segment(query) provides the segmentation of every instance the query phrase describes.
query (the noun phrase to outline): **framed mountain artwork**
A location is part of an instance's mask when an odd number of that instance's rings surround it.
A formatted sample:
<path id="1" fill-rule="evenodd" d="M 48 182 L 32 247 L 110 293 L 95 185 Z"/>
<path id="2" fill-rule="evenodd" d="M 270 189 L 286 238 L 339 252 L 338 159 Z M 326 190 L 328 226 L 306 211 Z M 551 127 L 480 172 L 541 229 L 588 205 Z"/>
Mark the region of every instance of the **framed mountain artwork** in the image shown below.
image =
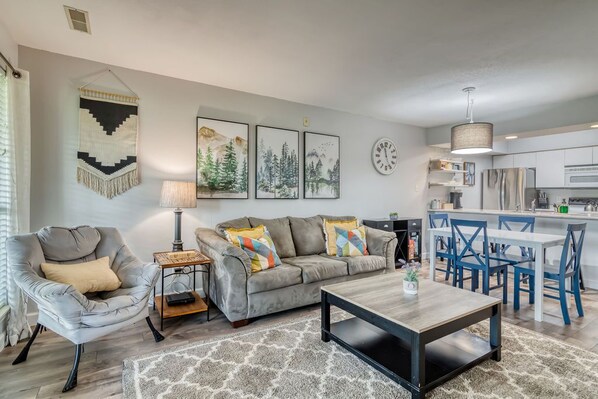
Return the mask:
<path id="1" fill-rule="evenodd" d="M 304 198 L 309 199 L 340 199 L 340 137 L 338 136 L 309 132 L 304 132 Z"/>
<path id="2" fill-rule="evenodd" d="M 196 168 L 197 199 L 248 199 L 248 124 L 198 117 L 197 119 Z"/>
<path id="3" fill-rule="evenodd" d="M 257 125 L 256 130 L 256 188 L 255 195 L 257 199 L 299 199 L 299 131 Z"/>

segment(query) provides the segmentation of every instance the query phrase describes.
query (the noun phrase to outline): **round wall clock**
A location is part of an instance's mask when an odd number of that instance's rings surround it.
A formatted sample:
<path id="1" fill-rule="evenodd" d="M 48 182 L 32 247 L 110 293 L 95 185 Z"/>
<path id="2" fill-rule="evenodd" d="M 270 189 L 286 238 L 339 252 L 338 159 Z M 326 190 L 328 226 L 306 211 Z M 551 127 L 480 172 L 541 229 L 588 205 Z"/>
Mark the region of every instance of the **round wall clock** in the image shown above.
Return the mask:
<path id="1" fill-rule="evenodd" d="M 398 151 L 396 146 L 389 138 L 380 138 L 375 144 L 372 150 L 372 161 L 376 170 L 381 174 L 388 175 L 394 172 L 398 164 Z"/>

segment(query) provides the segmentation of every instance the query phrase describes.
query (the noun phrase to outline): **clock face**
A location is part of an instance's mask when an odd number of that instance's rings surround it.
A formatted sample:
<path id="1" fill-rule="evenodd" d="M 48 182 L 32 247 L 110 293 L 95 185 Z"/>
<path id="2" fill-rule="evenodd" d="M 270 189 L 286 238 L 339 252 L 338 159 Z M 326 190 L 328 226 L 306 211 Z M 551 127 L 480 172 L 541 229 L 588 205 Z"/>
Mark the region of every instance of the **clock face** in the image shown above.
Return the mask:
<path id="1" fill-rule="evenodd" d="M 386 175 L 393 173 L 397 166 L 398 162 L 398 151 L 394 143 L 390 139 L 382 138 L 376 142 L 372 150 L 372 159 L 375 169 L 380 173 Z"/>

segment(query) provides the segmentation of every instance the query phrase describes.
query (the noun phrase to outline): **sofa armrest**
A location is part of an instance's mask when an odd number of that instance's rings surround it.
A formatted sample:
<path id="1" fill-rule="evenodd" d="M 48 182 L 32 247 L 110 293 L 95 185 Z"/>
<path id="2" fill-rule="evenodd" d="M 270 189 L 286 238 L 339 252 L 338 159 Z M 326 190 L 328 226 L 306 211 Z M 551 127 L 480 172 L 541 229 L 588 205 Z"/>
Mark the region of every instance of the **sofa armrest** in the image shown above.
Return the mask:
<path id="1" fill-rule="evenodd" d="M 231 322 L 246 319 L 248 313 L 247 280 L 251 274 L 251 262 L 248 255 L 242 250 L 216 234 L 215 230 L 204 228 L 198 228 L 195 232 L 197 241 L 200 251 L 213 259 L 210 286 L 210 297 Z"/>
<path id="2" fill-rule="evenodd" d="M 398 243 L 398 239 L 395 233 L 364 226 L 366 233 L 366 240 L 368 252 L 372 255 L 384 256 L 386 259 L 387 271 L 395 271 L 395 251 Z"/>

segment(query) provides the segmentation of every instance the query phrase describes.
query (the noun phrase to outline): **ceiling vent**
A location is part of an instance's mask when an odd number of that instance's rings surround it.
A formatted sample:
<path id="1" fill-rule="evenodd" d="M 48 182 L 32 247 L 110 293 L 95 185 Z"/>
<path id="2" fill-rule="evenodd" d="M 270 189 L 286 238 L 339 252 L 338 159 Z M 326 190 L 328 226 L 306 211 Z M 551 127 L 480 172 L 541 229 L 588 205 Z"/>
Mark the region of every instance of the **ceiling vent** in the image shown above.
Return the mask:
<path id="1" fill-rule="evenodd" d="M 65 5 L 64 7 L 69 25 L 72 30 L 83 32 L 91 34 L 89 20 L 89 16 L 87 11 L 85 11 L 70 7 Z"/>

